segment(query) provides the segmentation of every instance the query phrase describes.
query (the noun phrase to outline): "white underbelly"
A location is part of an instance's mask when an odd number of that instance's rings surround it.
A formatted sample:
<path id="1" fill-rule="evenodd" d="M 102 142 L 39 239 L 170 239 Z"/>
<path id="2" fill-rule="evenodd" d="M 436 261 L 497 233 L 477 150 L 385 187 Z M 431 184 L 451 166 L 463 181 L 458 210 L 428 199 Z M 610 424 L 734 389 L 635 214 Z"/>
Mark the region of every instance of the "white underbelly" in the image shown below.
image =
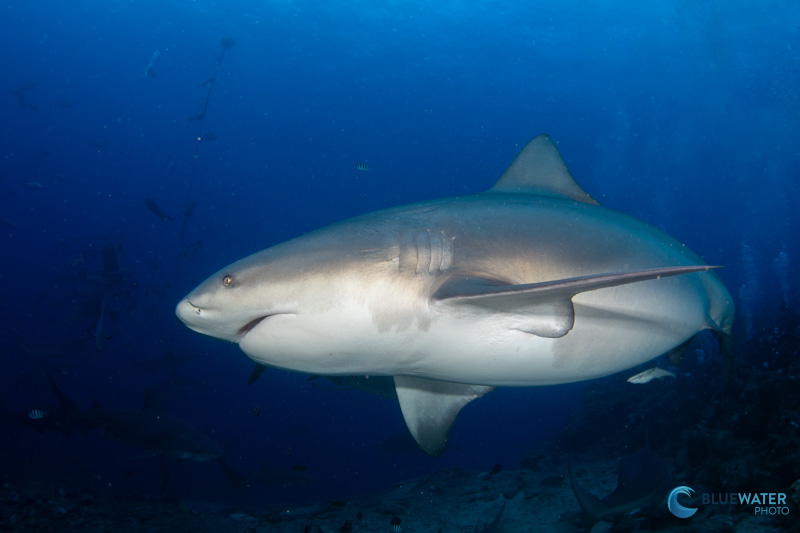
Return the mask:
<path id="1" fill-rule="evenodd" d="M 544 338 L 514 328 L 516 322 L 525 319 L 512 313 L 448 313 L 446 309 L 433 309 L 420 319 L 419 307 L 403 327 L 377 328 L 368 308 L 354 303 L 344 303 L 332 313 L 309 316 L 301 314 L 270 317 L 247 334 L 240 344 L 243 350 L 256 361 L 288 370 L 327 375 L 408 375 L 461 383 L 500 386 L 525 386 L 566 383 L 604 376 L 641 364 L 676 346 L 704 327 L 707 310 L 706 299 L 697 282 L 666 279 L 583 293 L 574 297 L 575 320 L 573 329 L 561 338 Z"/>
<path id="2" fill-rule="evenodd" d="M 415 344 L 420 358 L 408 361 L 403 373 L 457 382 L 501 386 L 527 386 L 565 383 L 601 377 L 639 365 L 677 346 L 705 327 L 707 312 L 706 298 L 695 283 L 663 283 L 672 280 L 658 280 L 631 286 L 583 293 L 574 298 L 575 319 L 573 329 L 561 338 L 544 338 L 509 327 L 516 317 L 499 315 L 488 315 L 470 320 L 443 315 L 436 320 L 427 335 L 420 335 Z"/>

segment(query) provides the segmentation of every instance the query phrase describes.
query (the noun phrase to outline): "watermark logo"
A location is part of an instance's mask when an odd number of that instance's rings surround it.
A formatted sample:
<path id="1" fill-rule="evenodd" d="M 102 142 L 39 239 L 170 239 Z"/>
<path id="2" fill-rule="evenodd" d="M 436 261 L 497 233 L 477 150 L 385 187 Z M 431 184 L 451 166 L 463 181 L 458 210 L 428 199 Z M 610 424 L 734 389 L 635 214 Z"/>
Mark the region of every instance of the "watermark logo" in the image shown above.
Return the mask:
<path id="1" fill-rule="evenodd" d="M 742 505 L 753 506 L 753 512 L 757 515 L 788 515 L 790 511 L 785 493 L 702 493 L 702 505 Z M 698 509 L 683 506 L 677 501 L 680 495 L 691 497 L 695 491 L 687 486 L 678 486 L 671 491 L 667 500 L 668 509 L 675 516 L 679 518 L 688 518 L 694 515 Z"/>
<path id="2" fill-rule="evenodd" d="M 668 499 L 668 508 L 673 515 L 679 518 L 688 518 L 692 516 L 697 512 L 697 508 L 689 508 L 685 507 L 678 502 L 678 495 L 690 496 L 694 493 L 693 489 L 687 486 L 680 486 L 673 489 L 670 493 Z"/>

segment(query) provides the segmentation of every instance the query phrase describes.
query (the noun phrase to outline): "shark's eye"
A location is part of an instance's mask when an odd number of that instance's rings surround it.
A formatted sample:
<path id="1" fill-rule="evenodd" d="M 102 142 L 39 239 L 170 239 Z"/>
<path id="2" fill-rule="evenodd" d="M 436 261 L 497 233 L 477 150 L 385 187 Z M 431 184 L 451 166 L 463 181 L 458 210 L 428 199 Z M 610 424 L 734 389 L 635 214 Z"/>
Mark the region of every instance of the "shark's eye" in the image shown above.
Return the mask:
<path id="1" fill-rule="evenodd" d="M 228 275 L 225 275 L 222 280 L 222 284 L 227 287 L 229 287 L 233 285 L 233 280 L 232 276 Z"/>

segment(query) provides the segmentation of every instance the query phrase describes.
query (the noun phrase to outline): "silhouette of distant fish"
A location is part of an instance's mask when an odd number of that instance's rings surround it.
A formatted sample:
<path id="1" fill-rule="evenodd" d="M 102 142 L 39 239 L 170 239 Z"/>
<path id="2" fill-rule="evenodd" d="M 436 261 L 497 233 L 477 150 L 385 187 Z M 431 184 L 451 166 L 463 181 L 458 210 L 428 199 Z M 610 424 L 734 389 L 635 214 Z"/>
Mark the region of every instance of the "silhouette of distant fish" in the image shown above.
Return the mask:
<path id="1" fill-rule="evenodd" d="M 367 161 L 366 160 L 364 161 L 360 161 L 354 164 L 355 168 L 360 171 L 370 171 L 371 169 Z"/>
<path id="2" fill-rule="evenodd" d="M 227 50 L 231 48 L 235 43 L 234 39 L 230 37 L 226 37 L 221 39 L 220 44 L 221 48 L 221 52 L 216 56 L 217 58 L 218 64 L 221 64 Z"/>
<path id="3" fill-rule="evenodd" d="M 192 215 L 196 206 L 197 202 L 193 200 L 187 207 L 183 212 L 183 218 L 182 222 L 179 243 L 183 244 L 185 232 L 187 225 L 189 219 Z"/>
<path id="4" fill-rule="evenodd" d="M 96 349 L 99 351 L 104 351 L 107 341 L 112 337 L 106 333 L 106 311 L 108 307 L 108 300 L 106 295 L 104 295 L 101 300 L 100 309 L 97 322 L 94 331 L 88 332 L 94 337 Z"/>
<path id="5" fill-rule="evenodd" d="M 107 292 L 111 292 L 115 289 L 118 289 L 128 274 L 128 273 L 122 266 L 120 255 L 122 248 L 121 244 L 110 243 L 103 246 L 101 251 L 103 264 L 103 269 L 101 276 Z"/>
<path id="6" fill-rule="evenodd" d="M 167 215 L 160 207 L 155 201 L 148 197 L 146 200 L 146 205 L 148 209 L 155 215 L 163 221 L 168 220 L 173 221 L 174 217 Z"/>
<path id="7" fill-rule="evenodd" d="M 206 461 L 219 458 L 224 455 L 224 450 L 209 437 L 186 422 L 166 412 L 154 392 L 150 389 L 145 390 L 145 400 L 142 410 L 131 411 L 127 410 L 95 408 L 87 410 L 79 409 L 55 384 L 48 374 L 50 386 L 73 427 L 103 427 L 107 435 L 147 451 L 143 458 L 160 456 L 188 461 Z"/>
<path id="8" fill-rule="evenodd" d="M 57 101 L 56 99 L 56 104 L 58 107 L 65 108 L 71 108 L 73 107 L 72 103 L 69 102 L 65 100 L 59 99 Z"/>
<path id="9" fill-rule="evenodd" d="M 154 64 L 160 53 L 157 49 L 152 55 L 145 69 L 145 77 L 155 78 L 156 76 L 154 69 Z"/>
<path id="10" fill-rule="evenodd" d="M 581 520 L 585 532 L 589 533 L 598 521 L 617 521 L 622 517 L 639 509 L 651 507 L 663 502 L 670 490 L 675 484 L 664 460 L 646 446 L 620 462 L 619 474 L 617 487 L 612 493 L 601 499 L 590 493 L 577 482 L 570 463 L 568 467 L 569 476 L 574 494 L 581 508 Z"/>
<path id="11" fill-rule="evenodd" d="M 639 373 L 627 379 L 627 382 L 635 384 L 644 384 L 656 379 L 676 378 L 675 374 L 671 371 L 660 368 L 657 366 Z"/>
<path id="12" fill-rule="evenodd" d="M 22 109 L 29 109 L 34 110 L 38 109 L 36 105 L 31 104 L 26 98 L 26 93 L 35 87 L 35 82 L 28 82 L 19 86 L 19 88 L 15 90 L 10 90 L 9 94 L 16 96 L 19 104 Z"/>

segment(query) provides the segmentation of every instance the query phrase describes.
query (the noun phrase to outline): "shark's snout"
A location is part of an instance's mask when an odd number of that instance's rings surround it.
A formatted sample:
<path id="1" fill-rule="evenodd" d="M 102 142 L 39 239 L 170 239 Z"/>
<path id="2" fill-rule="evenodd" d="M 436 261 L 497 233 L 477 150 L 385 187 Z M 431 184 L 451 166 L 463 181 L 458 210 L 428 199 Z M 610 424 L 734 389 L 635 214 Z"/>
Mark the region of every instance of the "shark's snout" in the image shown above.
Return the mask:
<path id="1" fill-rule="evenodd" d="M 215 314 L 212 309 L 195 304 L 191 301 L 189 295 L 177 304 L 175 312 L 177 317 L 188 327 L 197 332 L 208 335 L 217 336 L 219 335 L 213 331 L 219 329 L 219 325 L 214 318 Z"/>
<path id="2" fill-rule="evenodd" d="M 215 300 L 191 293 L 177 304 L 175 311 L 178 318 L 189 328 L 200 333 L 231 342 L 239 343 L 249 333 L 256 328 L 266 319 L 278 313 L 266 309 L 252 308 L 237 309 L 232 306 L 228 306 L 225 301 Z"/>
<path id="3" fill-rule="evenodd" d="M 202 314 L 202 309 L 192 304 L 188 297 L 186 297 L 177 304 L 175 312 L 178 318 L 185 324 L 190 327 L 195 323 Z"/>

